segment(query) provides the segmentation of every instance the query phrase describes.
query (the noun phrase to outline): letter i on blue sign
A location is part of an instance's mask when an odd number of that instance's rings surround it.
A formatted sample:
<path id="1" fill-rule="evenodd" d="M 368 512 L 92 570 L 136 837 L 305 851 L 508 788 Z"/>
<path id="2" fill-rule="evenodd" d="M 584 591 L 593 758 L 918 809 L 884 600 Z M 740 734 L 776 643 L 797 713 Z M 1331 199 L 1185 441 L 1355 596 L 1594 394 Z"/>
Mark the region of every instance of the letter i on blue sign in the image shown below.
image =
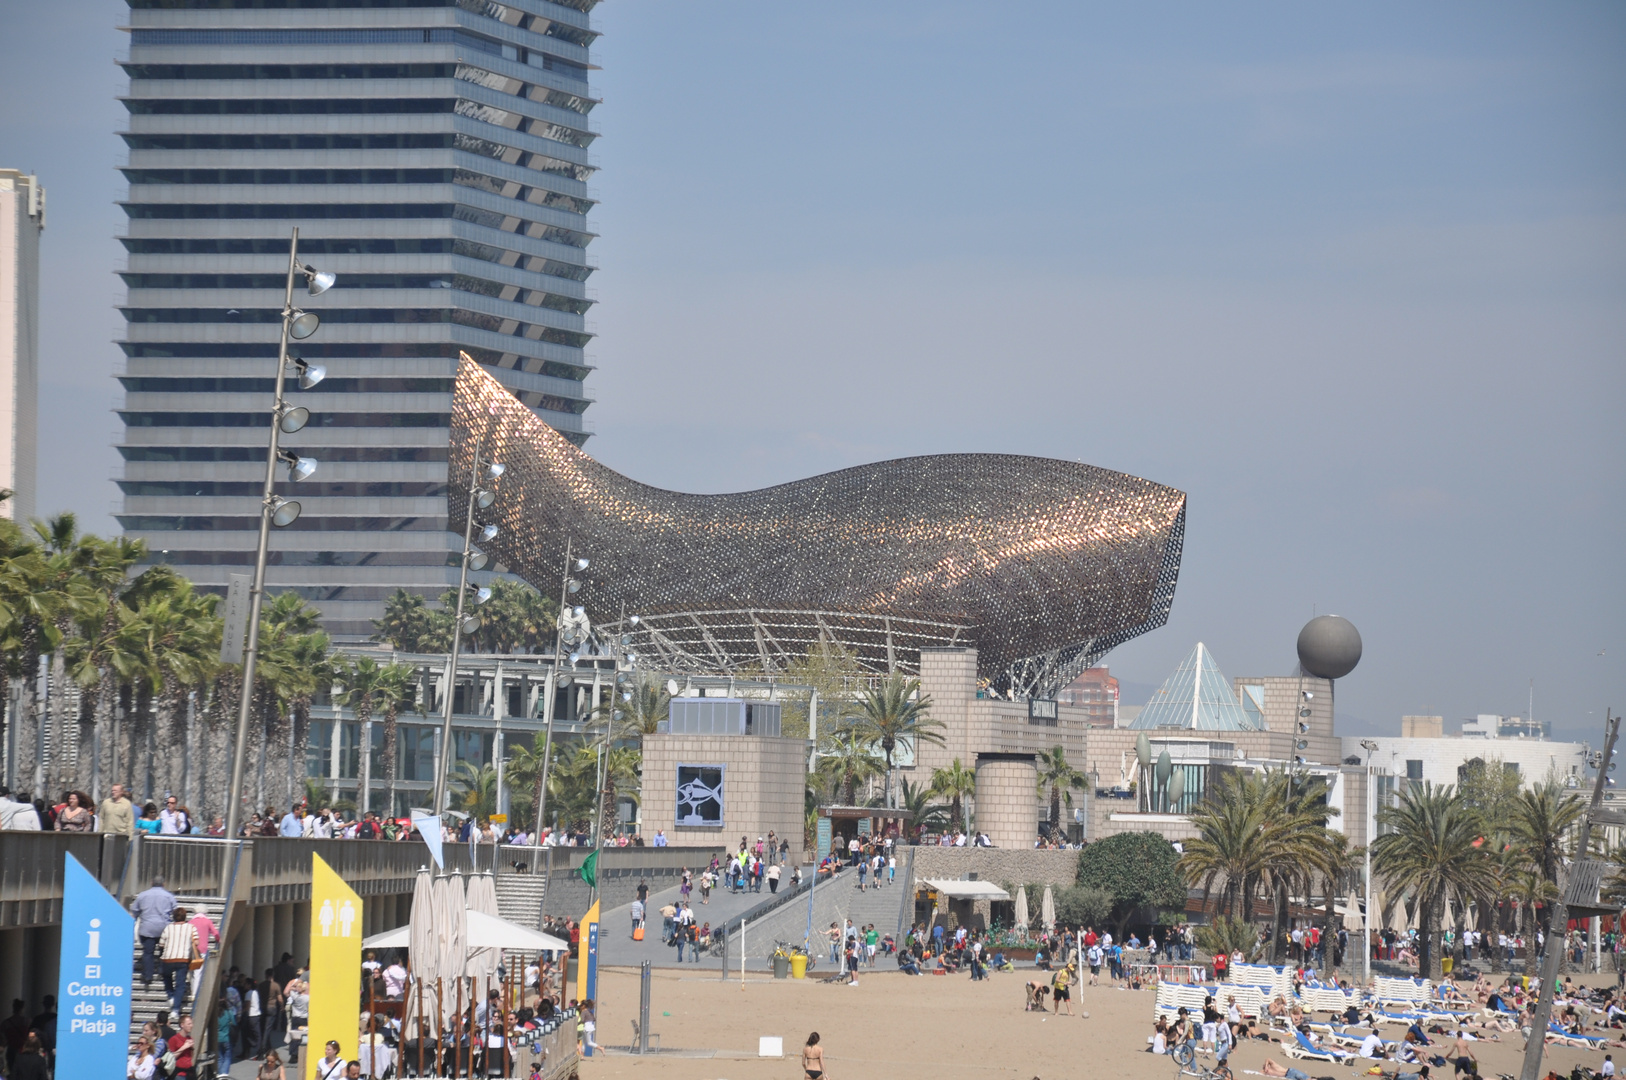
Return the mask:
<path id="1" fill-rule="evenodd" d="M 65 855 L 65 866 L 58 1006 L 57 1077 L 116 1077 L 126 1069 L 130 1024 L 130 991 L 133 981 L 134 919 L 72 855 Z"/>

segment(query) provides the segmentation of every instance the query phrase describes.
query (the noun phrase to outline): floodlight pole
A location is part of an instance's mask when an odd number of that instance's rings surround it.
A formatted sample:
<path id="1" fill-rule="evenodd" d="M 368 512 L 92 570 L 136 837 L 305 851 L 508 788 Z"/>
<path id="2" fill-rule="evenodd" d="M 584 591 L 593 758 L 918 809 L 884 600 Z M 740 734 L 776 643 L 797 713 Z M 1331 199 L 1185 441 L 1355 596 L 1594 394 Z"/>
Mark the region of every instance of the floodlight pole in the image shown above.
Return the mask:
<path id="1" fill-rule="evenodd" d="M 539 790 L 537 801 L 535 835 L 537 844 L 541 843 L 545 817 L 545 807 L 547 796 L 547 783 L 551 758 L 551 745 L 553 736 L 555 705 L 554 700 L 557 694 L 560 656 L 562 645 L 562 621 L 569 597 L 568 592 L 572 553 L 572 542 L 568 538 L 561 581 L 559 610 L 557 619 L 552 674 L 549 680 L 544 705 L 544 742 Z"/>
<path id="2" fill-rule="evenodd" d="M 1567 921 L 1567 905 L 1561 888 L 1552 908 L 1551 931 L 1547 936 L 1536 1005 L 1530 1028 L 1520 1080 L 1539 1080 L 1544 1047 L 1554 996 L 1554 984 L 1557 977 L 1559 963 L 1565 951 L 1565 928 Z M 1582 818 L 1577 848 L 1577 860 L 1586 859 L 1593 816 L 1600 810 L 1621 719 L 1608 711 L 1606 715 L 1605 741 L 1589 808 Z"/>
<path id="3" fill-rule="evenodd" d="M 451 738 L 457 664 L 459 657 L 469 564 L 472 547 L 472 532 L 475 503 L 479 487 L 483 434 L 476 437 L 470 472 L 463 546 L 447 671 L 440 745 L 440 760 L 437 765 L 431 809 L 438 820 L 443 815 L 447 778 L 452 758 Z"/>
<path id="4" fill-rule="evenodd" d="M 278 464 L 281 410 L 288 356 L 288 344 L 293 314 L 292 296 L 297 267 L 298 227 L 292 229 L 277 365 L 274 384 L 274 405 L 271 416 L 270 437 L 262 499 L 255 567 L 251 586 L 246 640 L 233 763 L 225 822 L 225 836 L 236 838 L 241 816 L 241 806 L 249 726 L 257 664 L 261 609 L 264 591 L 270 529 L 274 505 L 275 470 Z"/>

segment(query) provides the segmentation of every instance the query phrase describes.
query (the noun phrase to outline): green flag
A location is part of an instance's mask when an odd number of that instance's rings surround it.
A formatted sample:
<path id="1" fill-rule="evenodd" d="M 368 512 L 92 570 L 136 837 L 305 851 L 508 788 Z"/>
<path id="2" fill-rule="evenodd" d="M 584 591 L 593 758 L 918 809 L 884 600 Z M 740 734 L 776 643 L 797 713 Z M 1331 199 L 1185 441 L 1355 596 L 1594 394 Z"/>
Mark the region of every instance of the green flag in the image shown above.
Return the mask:
<path id="1" fill-rule="evenodd" d="M 578 872 L 582 880 L 592 887 L 596 888 L 596 865 L 599 854 L 598 850 L 594 850 L 584 861 Z"/>

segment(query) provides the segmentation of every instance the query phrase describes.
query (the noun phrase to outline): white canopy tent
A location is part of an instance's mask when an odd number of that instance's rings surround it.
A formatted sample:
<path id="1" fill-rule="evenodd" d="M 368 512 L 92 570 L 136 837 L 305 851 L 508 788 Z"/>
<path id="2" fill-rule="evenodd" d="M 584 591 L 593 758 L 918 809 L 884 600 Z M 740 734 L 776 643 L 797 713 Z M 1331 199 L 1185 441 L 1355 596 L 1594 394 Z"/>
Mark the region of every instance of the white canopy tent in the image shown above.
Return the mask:
<path id="1" fill-rule="evenodd" d="M 1010 900 L 1010 894 L 997 886 L 984 881 L 950 880 L 925 880 L 923 884 L 947 898 L 959 900 Z"/>
<path id="2" fill-rule="evenodd" d="M 522 951 L 543 951 L 560 952 L 569 950 L 568 942 L 548 934 L 542 933 L 473 909 L 465 911 L 466 921 L 467 949 L 504 949 Z M 406 948 L 410 944 L 412 929 L 410 925 L 379 933 L 363 940 L 363 947 L 369 949 L 392 948 Z"/>

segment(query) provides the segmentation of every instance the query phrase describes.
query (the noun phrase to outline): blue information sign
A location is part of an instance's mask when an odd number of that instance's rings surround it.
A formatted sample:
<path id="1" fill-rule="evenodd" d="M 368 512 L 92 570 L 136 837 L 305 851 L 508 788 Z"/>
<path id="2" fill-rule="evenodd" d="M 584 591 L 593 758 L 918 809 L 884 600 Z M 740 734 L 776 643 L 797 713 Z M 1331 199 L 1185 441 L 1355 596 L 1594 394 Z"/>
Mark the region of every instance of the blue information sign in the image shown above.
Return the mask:
<path id="1" fill-rule="evenodd" d="M 133 980 L 134 919 L 72 855 L 65 855 L 65 869 L 58 1005 L 59 1011 L 56 1074 L 61 1077 L 116 1077 L 126 1071 L 130 1026 L 130 990 Z"/>
<path id="2" fill-rule="evenodd" d="M 597 971 L 599 947 L 599 934 L 600 924 L 595 920 L 587 925 L 587 953 L 586 957 L 587 971 L 586 984 L 588 998 L 595 1001 L 594 1016 L 598 1014 L 597 1001 Z M 589 1057 L 593 1055 L 592 1041 L 584 1040 L 584 1055 Z M 593 910 L 597 910 L 597 904 Z"/>

